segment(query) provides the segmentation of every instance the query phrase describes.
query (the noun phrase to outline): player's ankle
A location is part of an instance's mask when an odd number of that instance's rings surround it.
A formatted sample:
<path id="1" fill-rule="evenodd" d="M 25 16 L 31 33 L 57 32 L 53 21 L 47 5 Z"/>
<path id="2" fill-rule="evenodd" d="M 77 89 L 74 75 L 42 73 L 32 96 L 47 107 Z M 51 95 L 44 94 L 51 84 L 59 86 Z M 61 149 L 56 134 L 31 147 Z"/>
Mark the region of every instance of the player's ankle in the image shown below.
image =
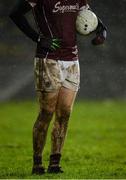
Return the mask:
<path id="1" fill-rule="evenodd" d="M 50 155 L 49 166 L 59 166 L 61 157 L 61 154 L 59 153 L 55 153 L 57 154 L 52 154 Z"/>
<path id="2" fill-rule="evenodd" d="M 37 155 L 33 155 L 33 167 L 40 166 L 42 166 L 42 156 Z"/>
<path id="3" fill-rule="evenodd" d="M 41 175 L 45 173 L 45 169 L 42 164 L 42 156 L 34 155 L 33 156 L 33 163 L 32 174 L 36 174 Z"/>

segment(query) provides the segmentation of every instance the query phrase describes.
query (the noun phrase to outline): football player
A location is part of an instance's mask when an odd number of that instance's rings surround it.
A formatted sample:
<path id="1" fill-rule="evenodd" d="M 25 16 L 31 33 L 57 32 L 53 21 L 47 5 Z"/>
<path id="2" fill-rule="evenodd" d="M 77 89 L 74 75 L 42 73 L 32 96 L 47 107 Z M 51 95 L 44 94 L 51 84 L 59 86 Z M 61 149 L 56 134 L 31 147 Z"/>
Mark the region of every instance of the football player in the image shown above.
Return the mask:
<path id="1" fill-rule="evenodd" d="M 19 28 L 22 31 L 37 44 L 37 48 L 34 61 L 35 77 L 36 90 L 37 92 L 40 108 L 38 116 L 33 128 L 33 163 L 32 174 L 44 174 L 45 171 L 42 160 L 43 158 L 43 152 L 46 141 L 47 133 L 49 125 L 55 112 L 55 119 L 52 131 L 51 138 L 51 151 L 49 164 L 47 172 L 50 173 L 62 173 L 63 171 L 60 166 L 60 162 L 62 150 L 65 138 L 67 131 L 69 119 L 79 86 L 80 80 L 80 74 L 78 56 L 78 51 L 76 43 L 76 20 L 79 9 L 87 5 L 87 0 L 19 0 L 15 6 L 10 14 L 10 17 Z M 96 37 L 93 39 L 92 44 L 95 45 L 103 44 L 106 38 L 106 28 L 100 20 L 99 23 L 96 34 Z M 32 28 L 28 20 L 25 16 L 31 9 L 37 26 L 37 32 Z"/>

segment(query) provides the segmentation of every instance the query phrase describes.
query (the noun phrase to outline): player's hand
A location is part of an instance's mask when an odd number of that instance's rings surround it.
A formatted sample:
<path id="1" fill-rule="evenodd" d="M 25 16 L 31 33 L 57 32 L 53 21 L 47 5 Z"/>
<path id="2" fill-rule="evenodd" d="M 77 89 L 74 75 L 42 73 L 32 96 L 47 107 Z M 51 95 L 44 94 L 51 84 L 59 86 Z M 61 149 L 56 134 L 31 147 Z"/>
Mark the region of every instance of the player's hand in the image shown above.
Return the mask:
<path id="1" fill-rule="evenodd" d="M 95 45 L 100 45 L 104 43 L 107 37 L 107 28 L 105 27 L 101 21 L 100 21 L 98 25 L 98 27 L 96 31 L 96 37 L 92 40 L 92 44 Z"/>
<path id="2" fill-rule="evenodd" d="M 41 48 L 44 48 L 48 50 L 49 51 L 54 51 L 60 48 L 61 46 L 61 40 L 57 38 L 52 38 L 40 37 L 39 42 L 38 42 Z"/>

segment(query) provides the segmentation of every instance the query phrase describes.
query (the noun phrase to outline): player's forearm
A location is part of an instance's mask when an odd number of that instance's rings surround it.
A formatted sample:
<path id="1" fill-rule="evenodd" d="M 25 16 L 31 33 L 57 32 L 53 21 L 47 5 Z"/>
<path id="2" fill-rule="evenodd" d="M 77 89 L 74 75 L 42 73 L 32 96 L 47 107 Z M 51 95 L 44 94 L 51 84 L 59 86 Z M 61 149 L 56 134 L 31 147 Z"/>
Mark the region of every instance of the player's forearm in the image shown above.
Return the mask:
<path id="1" fill-rule="evenodd" d="M 38 41 L 39 34 L 32 28 L 27 19 L 25 16 L 26 13 L 31 10 L 31 6 L 24 0 L 19 0 L 18 2 L 13 9 L 10 14 L 10 17 L 12 20 L 18 27 L 24 34 L 25 32 L 25 35 L 31 39 L 36 42 Z"/>
<path id="2" fill-rule="evenodd" d="M 97 17 L 98 19 L 98 26 L 96 30 L 103 29 L 107 31 L 107 27 L 106 26 L 99 17 Z"/>
<path id="3" fill-rule="evenodd" d="M 98 21 L 98 25 L 96 30 L 96 34 L 100 33 L 98 32 L 101 31 L 105 30 L 106 34 L 107 37 L 107 27 L 106 26 L 101 19 L 97 16 Z M 90 10 L 93 11 L 89 5 L 87 4 L 85 7 L 85 8 Z"/>
<path id="4" fill-rule="evenodd" d="M 25 17 L 23 16 L 18 16 L 11 14 L 10 16 L 13 21 L 24 34 L 31 39 L 36 42 L 38 41 L 39 34 L 33 29 L 32 28 L 29 24 Z"/>
<path id="5" fill-rule="evenodd" d="M 92 44 L 95 45 L 99 45 L 104 43 L 107 37 L 107 28 L 100 18 L 97 16 L 98 20 L 98 25 L 96 31 L 96 37 L 92 40 Z"/>

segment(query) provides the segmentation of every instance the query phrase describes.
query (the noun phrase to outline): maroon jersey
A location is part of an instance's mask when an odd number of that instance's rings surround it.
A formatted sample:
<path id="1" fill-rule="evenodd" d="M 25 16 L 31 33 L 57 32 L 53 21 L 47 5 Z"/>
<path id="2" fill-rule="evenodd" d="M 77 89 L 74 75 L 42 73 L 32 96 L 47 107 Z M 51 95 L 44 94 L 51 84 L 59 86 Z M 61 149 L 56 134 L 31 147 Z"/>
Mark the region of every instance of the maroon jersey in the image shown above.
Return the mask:
<path id="1" fill-rule="evenodd" d="M 33 7 L 33 11 L 34 15 L 39 31 L 39 33 L 41 33 L 46 37 L 58 38 L 62 40 L 61 46 L 62 47 L 56 50 L 57 51 L 47 53 L 45 50 L 40 47 L 39 48 L 39 43 L 37 46 L 36 57 L 41 57 L 39 58 L 47 57 L 52 59 L 61 60 L 66 60 L 68 61 L 73 60 L 77 60 L 78 58 L 78 52 L 76 42 L 76 20 L 79 9 L 87 4 L 87 0 L 27 0 Z"/>

